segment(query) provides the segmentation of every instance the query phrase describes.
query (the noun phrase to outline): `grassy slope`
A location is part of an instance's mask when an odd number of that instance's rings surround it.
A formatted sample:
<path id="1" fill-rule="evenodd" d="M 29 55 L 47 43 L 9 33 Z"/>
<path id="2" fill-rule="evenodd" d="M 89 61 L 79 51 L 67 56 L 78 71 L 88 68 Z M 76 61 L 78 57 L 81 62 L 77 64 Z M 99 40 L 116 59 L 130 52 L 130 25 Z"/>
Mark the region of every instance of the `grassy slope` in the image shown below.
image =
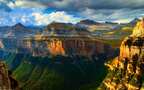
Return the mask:
<path id="1" fill-rule="evenodd" d="M 99 85 L 105 76 L 107 71 L 103 65 L 104 61 L 107 58 L 102 58 L 106 56 L 99 55 L 99 60 L 94 62 L 89 61 L 85 61 L 89 59 L 88 58 L 82 57 L 77 57 L 73 58 L 67 57 L 42 57 L 34 57 L 27 55 L 23 55 L 10 54 L 6 59 L 10 67 L 13 71 L 13 76 L 18 80 L 21 87 L 25 90 L 91 90 L 89 89 L 93 90 Z M 72 63 L 72 60 L 77 61 L 74 63 Z"/>

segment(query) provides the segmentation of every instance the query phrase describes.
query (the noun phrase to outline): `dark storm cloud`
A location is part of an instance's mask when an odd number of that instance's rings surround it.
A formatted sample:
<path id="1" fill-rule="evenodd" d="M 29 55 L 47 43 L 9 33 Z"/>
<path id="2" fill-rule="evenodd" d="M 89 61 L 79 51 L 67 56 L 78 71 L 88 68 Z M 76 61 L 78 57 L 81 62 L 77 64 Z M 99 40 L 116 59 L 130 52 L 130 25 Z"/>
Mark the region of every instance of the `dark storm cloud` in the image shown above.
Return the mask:
<path id="1" fill-rule="evenodd" d="M 126 8 L 135 9 L 144 8 L 144 0 L 15 0 L 15 2 L 22 2 L 20 3 L 24 2 L 22 3 L 26 2 L 29 2 L 37 3 L 37 7 L 39 7 L 38 5 L 42 6 L 40 5 L 42 5 L 46 7 L 51 7 L 64 10 L 83 10 L 84 8 L 99 9 L 119 9 Z M 27 4 L 26 6 L 25 4 L 25 7 L 29 6 L 28 3 Z M 29 3 L 29 5 L 30 4 L 32 3 Z"/>

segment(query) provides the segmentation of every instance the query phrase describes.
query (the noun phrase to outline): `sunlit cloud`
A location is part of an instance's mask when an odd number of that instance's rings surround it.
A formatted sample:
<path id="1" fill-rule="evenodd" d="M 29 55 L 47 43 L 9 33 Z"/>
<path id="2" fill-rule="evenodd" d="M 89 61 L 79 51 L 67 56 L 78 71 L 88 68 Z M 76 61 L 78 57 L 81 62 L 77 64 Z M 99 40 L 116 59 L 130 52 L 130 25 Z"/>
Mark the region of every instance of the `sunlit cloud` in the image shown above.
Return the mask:
<path id="1" fill-rule="evenodd" d="M 35 24 L 40 25 L 46 25 L 50 23 L 55 21 L 56 22 L 72 23 L 76 23 L 81 20 L 81 18 L 75 17 L 72 15 L 70 15 L 63 11 L 56 11 L 58 12 L 53 12 L 48 14 L 40 13 L 32 13 L 33 17 L 34 16 L 37 23 Z"/>

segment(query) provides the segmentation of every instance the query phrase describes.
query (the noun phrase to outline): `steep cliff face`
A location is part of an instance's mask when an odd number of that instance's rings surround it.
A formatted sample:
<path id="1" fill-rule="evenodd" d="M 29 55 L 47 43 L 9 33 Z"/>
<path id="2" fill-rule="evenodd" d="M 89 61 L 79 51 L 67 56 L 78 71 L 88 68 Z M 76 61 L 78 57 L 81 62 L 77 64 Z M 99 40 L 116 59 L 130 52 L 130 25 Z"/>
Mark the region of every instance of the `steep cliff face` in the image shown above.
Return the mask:
<path id="1" fill-rule="evenodd" d="M 91 56 L 97 54 L 101 54 L 103 53 L 108 54 L 112 56 L 114 54 L 112 53 L 108 53 L 114 50 L 110 47 L 110 46 L 99 41 L 95 39 L 93 39 L 86 37 L 65 37 L 67 38 L 63 37 L 50 37 L 42 36 L 44 37 L 40 37 L 42 38 L 38 40 L 39 39 L 32 39 L 26 40 L 24 41 L 27 49 L 28 47 L 30 51 L 33 52 L 34 55 L 49 55 L 47 54 L 56 55 L 69 55 L 67 56 L 72 55 L 70 56 L 74 55 Z"/>
<path id="2" fill-rule="evenodd" d="M 137 23 L 135 28 L 134 28 L 132 36 L 139 37 L 139 36 L 144 37 L 144 17 L 142 20 Z"/>
<path id="3" fill-rule="evenodd" d="M 18 84 L 18 82 L 13 78 L 11 74 L 13 74 L 9 71 L 8 71 L 6 66 L 5 63 L 4 64 L 1 60 L 0 62 L 0 90 L 20 90 Z"/>
<path id="4" fill-rule="evenodd" d="M 8 72 L 4 63 L 0 62 L 0 90 L 11 90 L 10 81 L 8 76 Z"/>
<path id="5" fill-rule="evenodd" d="M 72 24 L 58 23 L 54 22 L 47 26 L 47 28 L 40 34 L 38 34 L 32 37 L 26 38 L 24 40 L 24 44 L 23 44 L 25 48 L 26 48 L 31 52 L 32 52 L 34 56 L 38 56 L 55 55 L 62 55 L 71 56 L 76 55 L 89 56 L 87 57 L 97 54 L 107 54 L 112 55 L 112 53 L 108 53 L 114 50 L 108 45 L 103 43 L 91 36 L 91 34 L 85 29 L 81 27 L 76 26 Z"/>
<path id="6" fill-rule="evenodd" d="M 143 19 L 137 23 L 133 31 L 133 34 L 123 40 L 123 41 L 120 48 L 120 55 L 118 57 L 111 61 L 105 64 L 109 67 L 109 72 L 99 89 L 100 90 L 144 90 L 144 19 Z"/>

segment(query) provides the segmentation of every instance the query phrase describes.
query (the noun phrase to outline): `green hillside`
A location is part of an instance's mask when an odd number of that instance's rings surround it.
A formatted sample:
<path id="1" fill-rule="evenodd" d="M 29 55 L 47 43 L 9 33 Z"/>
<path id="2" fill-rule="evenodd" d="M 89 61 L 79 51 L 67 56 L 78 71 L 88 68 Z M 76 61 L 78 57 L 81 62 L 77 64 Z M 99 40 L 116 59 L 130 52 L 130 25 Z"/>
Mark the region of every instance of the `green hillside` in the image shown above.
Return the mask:
<path id="1" fill-rule="evenodd" d="M 24 90 L 89 90 L 91 89 L 92 90 L 96 88 L 101 82 L 105 76 L 107 72 L 107 71 L 103 64 L 106 59 L 106 55 L 102 54 L 97 56 L 98 59 L 93 58 L 93 59 L 91 62 L 89 58 L 88 58 L 80 56 L 70 57 L 59 56 L 51 57 L 34 57 L 29 55 L 15 54 L 9 54 L 6 58 L 7 63 L 9 67 L 13 72 L 13 76 L 18 80 L 20 87 Z"/>

